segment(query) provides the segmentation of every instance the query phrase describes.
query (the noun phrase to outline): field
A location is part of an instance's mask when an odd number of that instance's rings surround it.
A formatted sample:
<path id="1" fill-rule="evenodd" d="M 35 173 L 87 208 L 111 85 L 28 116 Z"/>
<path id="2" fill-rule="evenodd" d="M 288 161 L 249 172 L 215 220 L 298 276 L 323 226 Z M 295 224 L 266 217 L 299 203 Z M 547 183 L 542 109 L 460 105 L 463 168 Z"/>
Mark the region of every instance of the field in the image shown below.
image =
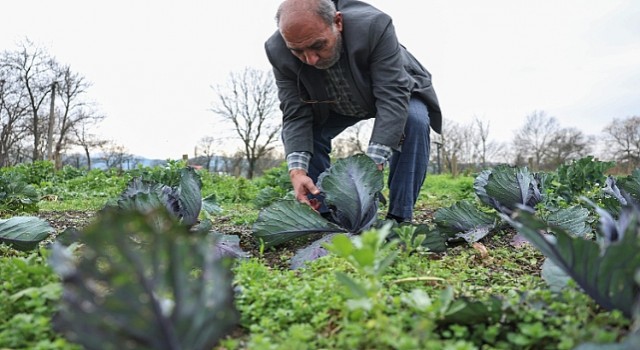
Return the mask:
<path id="1" fill-rule="evenodd" d="M 4 218 L 31 216 L 41 218 L 53 228 L 53 233 L 32 250 L 22 251 L 0 244 L 0 349 L 74 349 L 87 348 L 246 349 L 638 349 L 639 289 L 633 274 L 640 263 L 637 208 L 626 210 L 606 188 L 613 188 L 605 173 L 613 165 L 588 158 L 549 174 L 533 174 L 524 169 L 497 169 L 468 176 L 429 175 L 421 193 L 412 225 L 397 225 L 378 219 L 375 225 L 352 236 L 336 235 L 324 245 L 330 254 L 306 262 L 302 268 L 289 268 L 298 250 L 312 244 L 321 234 L 299 235 L 281 244 L 270 244 L 270 236 L 255 233 L 266 211 L 288 194 L 288 178 L 283 165 L 254 180 L 198 172 L 198 200 L 209 205 L 198 211 L 191 232 L 154 209 L 144 214 L 111 212 L 104 207 L 144 206 L 143 199 L 126 203 L 122 194 L 134 178 L 165 185 L 186 196 L 184 163 L 171 161 L 166 167 L 140 168 L 125 173 L 66 169 L 55 173 L 47 162 L 2 169 L 0 208 Z M 518 198 L 521 204 L 535 208 L 535 214 L 507 215 L 513 211 L 492 179 L 504 182 L 525 178 L 535 190 Z M 557 264 L 571 251 L 570 276 L 547 267 L 545 242 L 522 238 L 528 234 L 536 234 L 548 224 L 557 240 Z M 611 238 L 598 226 L 604 211 L 610 213 L 626 237 Z M 632 195 L 637 174 L 619 177 L 617 184 Z M 218 237 L 238 237 L 219 250 L 220 239 L 209 241 L 212 232 Z M 601 245 L 600 254 L 582 255 L 591 243 Z M 608 284 L 591 277 L 591 273 L 609 277 Z M 121 241 L 124 231 L 134 232 L 134 239 Z M 486 184 L 478 194 L 478 179 L 485 176 Z M 213 261 L 207 258 L 215 251 L 225 257 Z M 154 315 L 150 299 L 161 301 Z M 129 251 L 130 241 L 145 242 Z M 385 207 L 381 204 L 376 217 L 384 217 Z M 626 248 L 615 244 L 615 239 L 625 240 Z M 626 261 L 613 264 L 615 254 Z M 584 204 L 585 198 L 602 210 Z M 144 229 L 157 230 L 145 237 Z M 52 250 L 54 241 L 65 242 Z M 159 289 L 144 290 L 153 283 Z M 180 215 L 183 224 L 189 213 Z M 89 301 L 94 308 L 82 308 Z M 87 263 L 93 255 L 96 264 Z"/>

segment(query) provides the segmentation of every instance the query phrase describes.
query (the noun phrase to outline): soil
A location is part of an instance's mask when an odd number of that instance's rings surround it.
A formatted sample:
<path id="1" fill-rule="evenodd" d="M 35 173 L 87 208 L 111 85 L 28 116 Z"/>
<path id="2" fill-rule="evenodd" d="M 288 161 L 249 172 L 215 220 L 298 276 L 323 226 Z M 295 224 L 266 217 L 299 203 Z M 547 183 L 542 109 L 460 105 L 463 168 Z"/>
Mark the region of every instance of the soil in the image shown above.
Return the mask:
<path id="1" fill-rule="evenodd" d="M 61 233 L 67 228 L 75 228 L 80 229 L 89 224 L 95 215 L 95 211 L 39 211 L 36 215 L 40 218 L 48 222 L 55 230 L 57 234 Z"/>
<path id="2" fill-rule="evenodd" d="M 48 222 L 55 230 L 56 235 L 61 233 L 68 228 L 73 228 L 81 230 L 92 222 L 96 214 L 96 211 L 40 211 L 35 215 Z M 251 227 L 246 225 L 234 225 L 228 216 L 221 216 L 214 219 L 213 226 L 217 232 L 230 235 L 236 235 L 240 237 L 240 245 L 243 250 L 253 256 L 259 256 L 260 247 L 255 242 L 251 234 Z M 285 257 L 292 248 L 286 246 L 277 250 L 269 250 L 264 252 L 263 257 L 266 263 L 274 267 L 285 267 L 287 262 L 283 260 L 283 254 Z M 291 251 L 295 251 L 296 248 Z"/>
<path id="3" fill-rule="evenodd" d="M 243 250 L 253 256 L 261 256 L 263 261 L 269 266 L 273 268 L 288 269 L 290 259 L 300 247 L 306 246 L 310 242 L 315 240 L 320 237 L 312 235 L 307 237 L 289 242 L 274 249 L 264 249 L 262 252 L 260 247 L 251 234 L 252 230 L 250 226 L 233 224 L 230 216 L 219 216 L 214 218 L 213 226 L 219 233 L 230 235 L 236 235 L 240 237 L 240 245 Z M 47 221 L 55 229 L 56 235 L 68 228 L 72 228 L 81 229 L 90 223 L 96 215 L 96 211 L 40 211 L 37 216 Z M 434 213 L 433 209 L 416 208 L 413 221 L 414 224 L 427 224 L 432 222 Z M 515 231 L 510 234 L 502 235 L 499 242 L 486 240 L 482 240 L 481 243 L 486 244 L 488 249 L 493 249 L 499 246 L 507 246 L 513 243 L 512 241 Z"/>
<path id="4" fill-rule="evenodd" d="M 41 211 L 36 215 L 46 221 L 55 229 L 56 234 L 62 233 L 65 229 L 70 228 L 81 229 L 91 223 L 96 214 L 96 211 Z M 240 236 L 240 247 L 251 256 L 260 256 L 260 246 L 253 238 L 251 233 L 252 231 L 251 227 L 247 225 L 237 225 L 232 223 L 231 217 L 227 216 L 214 217 L 213 227 L 220 233 Z M 262 253 L 262 258 L 267 265 L 276 268 L 289 268 L 289 258 L 293 256 L 297 249 L 318 238 L 311 236 L 304 239 L 300 239 L 280 246 L 276 249 L 265 249 Z M 433 210 L 429 209 L 416 209 L 413 222 L 416 224 L 423 223 L 428 223 L 432 220 L 433 214 Z"/>

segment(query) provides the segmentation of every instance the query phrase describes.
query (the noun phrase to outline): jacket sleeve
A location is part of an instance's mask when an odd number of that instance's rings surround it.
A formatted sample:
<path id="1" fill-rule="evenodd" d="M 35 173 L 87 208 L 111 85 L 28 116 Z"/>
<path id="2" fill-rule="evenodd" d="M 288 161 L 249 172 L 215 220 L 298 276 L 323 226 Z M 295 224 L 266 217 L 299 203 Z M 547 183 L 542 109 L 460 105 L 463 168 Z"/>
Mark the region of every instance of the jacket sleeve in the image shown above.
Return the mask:
<path id="1" fill-rule="evenodd" d="M 375 100 L 376 116 L 370 142 L 386 145 L 394 149 L 399 150 L 408 114 L 408 107 L 412 86 L 411 79 L 405 68 L 403 48 L 399 43 L 391 19 L 387 16 L 379 16 L 371 25 L 369 38 L 371 50 L 369 57 L 372 92 Z"/>

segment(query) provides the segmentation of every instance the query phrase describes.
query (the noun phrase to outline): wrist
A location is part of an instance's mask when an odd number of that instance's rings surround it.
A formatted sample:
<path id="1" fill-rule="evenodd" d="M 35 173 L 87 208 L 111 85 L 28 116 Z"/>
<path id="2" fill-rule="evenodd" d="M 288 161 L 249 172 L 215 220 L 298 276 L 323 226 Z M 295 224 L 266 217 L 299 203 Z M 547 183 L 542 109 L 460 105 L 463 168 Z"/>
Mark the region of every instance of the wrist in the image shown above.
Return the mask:
<path id="1" fill-rule="evenodd" d="M 294 177 L 302 175 L 303 176 L 307 176 L 307 171 L 303 169 L 295 168 L 297 169 L 293 169 L 289 170 L 289 175 L 292 180 Z"/>
<path id="2" fill-rule="evenodd" d="M 311 154 L 308 152 L 300 151 L 302 152 L 293 152 L 287 155 L 286 159 L 287 159 L 288 170 L 298 169 L 303 169 L 306 173 L 308 170 Z"/>
<path id="3" fill-rule="evenodd" d="M 374 143 L 370 143 L 367 150 L 366 154 L 378 165 L 384 165 L 392 153 L 392 149 L 388 146 L 380 144 Z"/>

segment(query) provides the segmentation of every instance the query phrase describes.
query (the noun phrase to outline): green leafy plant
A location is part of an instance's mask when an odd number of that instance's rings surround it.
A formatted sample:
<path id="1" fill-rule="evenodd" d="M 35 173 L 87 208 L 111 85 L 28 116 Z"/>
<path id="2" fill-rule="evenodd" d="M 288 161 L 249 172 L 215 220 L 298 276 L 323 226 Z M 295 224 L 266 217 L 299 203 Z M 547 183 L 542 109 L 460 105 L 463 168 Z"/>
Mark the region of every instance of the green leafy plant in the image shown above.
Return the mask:
<path id="1" fill-rule="evenodd" d="M 64 181 L 81 177 L 86 176 L 87 172 L 89 171 L 85 168 L 77 168 L 73 166 L 68 165 L 64 165 L 61 170 L 56 173 L 55 174 L 57 179 L 62 180 Z"/>
<path id="2" fill-rule="evenodd" d="M 475 195 L 473 187 L 475 177 L 461 175 L 453 177 L 449 174 L 429 174 L 424 183 L 420 194 L 418 202 L 431 208 L 437 208 L 452 205 L 455 201 L 468 200 L 475 200 Z"/>
<path id="3" fill-rule="evenodd" d="M 636 301 L 633 317 L 635 321 L 631 328 L 631 332 L 626 338 L 621 341 L 616 343 L 602 344 L 586 343 L 579 346 L 574 350 L 633 350 L 637 348 L 640 343 L 640 295 Z M 640 288 L 640 270 L 638 270 L 635 275 L 635 281 Z"/>
<path id="4" fill-rule="evenodd" d="M 500 165 L 492 169 L 485 170 L 476 177 L 474 184 L 475 192 L 482 202 L 503 213 L 509 213 L 517 208 L 518 206 L 523 205 L 533 208 L 543 200 L 541 189 L 545 179 L 544 175 L 529 172 L 526 167 L 522 168 L 504 165 Z"/>
<path id="5" fill-rule="evenodd" d="M 0 242 L 8 245 L 17 250 L 24 251 L 32 250 L 38 247 L 38 243 L 49 237 L 54 230 L 46 221 L 36 217 L 19 216 L 4 220 L 0 218 Z"/>
<path id="6" fill-rule="evenodd" d="M 627 200 L 623 198 L 620 191 L 625 192 L 628 196 L 632 198 L 636 201 L 640 201 L 640 169 L 635 169 L 632 174 L 625 177 L 620 177 L 616 179 L 611 176 L 607 178 L 605 190 L 608 194 L 613 196 L 622 203 L 625 204 Z"/>
<path id="7" fill-rule="evenodd" d="M 555 193 L 569 202 L 593 189 L 603 185 L 607 177 L 606 171 L 614 167 L 615 163 L 611 161 L 607 162 L 600 161 L 592 156 L 588 156 L 574 161 L 567 165 L 561 165 L 557 170 L 557 181 L 551 181 L 556 188 Z"/>
<path id="8" fill-rule="evenodd" d="M 356 310 L 347 308 L 347 299 L 358 300 L 333 274 L 338 270 L 362 285 L 366 279 L 346 259 L 333 255 L 307 264 L 305 269 L 293 271 L 279 268 L 291 255 L 290 244 L 260 253 L 257 258 L 244 259 L 234 264 L 236 305 L 240 309 L 242 320 L 241 328 L 221 342 L 220 349 L 459 349 L 573 349 L 584 341 L 592 348 L 614 349 L 624 345 L 632 349 L 637 342 L 636 329 L 619 311 L 606 311 L 572 282 L 557 292 L 548 289 L 540 278 L 541 253 L 529 244 L 513 248 L 505 239 L 511 235 L 511 230 L 491 230 L 501 236 L 483 238 L 489 254 L 485 258 L 465 245 L 445 244 L 446 230 L 426 218 L 426 225 L 393 227 L 406 230 L 405 238 L 419 251 L 418 241 L 424 237 L 423 245 L 437 240 L 448 254 L 406 254 L 400 249 L 400 254 L 379 278 L 382 285 L 373 300 L 375 312 L 365 312 L 354 303 Z M 47 255 L 43 248 L 31 259 L 23 259 L 26 255 L 0 244 L 0 348 L 19 349 L 70 349 L 81 346 L 66 342 L 49 326 L 62 291 L 58 276 L 34 262 Z M 95 209 L 103 208 L 105 199 L 121 194 L 129 179 L 127 173 L 93 170 L 82 176 L 57 183 L 47 190 L 61 200 L 39 203 L 49 210 L 86 210 L 86 201 L 95 201 Z M 252 201 L 259 185 L 257 181 L 241 181 L 229 176 L 213 184 L 218 175 L 198 172 L 209 195 L 214 192 L 225 208 L 225 225 L 248 225 L 255 221 L 257 213 Z M 550 226 L 559 226 L 573 237 L 584 231 L 582 236 L 599 244 L 605 237 L 589 231 L 595 219 L 594 210 L 584 208 L 565 201 L 549 202 L 545 201 L 536 204 L 535 216 Z M 482 213 L 492 214 L 492 209 L 477 201 L 471 189 L 473 178 L 450 179 L 448 175 L 439 175 L 436 183 L 428 179 L 417 207 L 418 211 L 430 213 L 432 209 L 449 206 L 456 200 L 467 199 Z M 598 188 L 586 189 L 590 199 L 593 194 L 603 194 L 593 201 L 617 219 L 622 205 L 611 195 Z M 208 245 L 202 237 L 213 228 L 197 225 L 189 229 L 189 236 L 203 245 Z M 219 239 L 209 251 L 212 258 L 223 254 Z M 151 247 L 136 236 L 131 240 L 142 250 Z M 543 187 L 545 196 L 555 198 L 555 186 Z M 605 197 L 619 208 L 614 212 L 603 206 Z M 619 185 L 624 177 L 617 177 L 619 193 L 629 192 Z M 171 306 L 167 300 L 170 293 L 162 293 L 164 305 Z M 298 246 L 309 241 L 304 237 L 292 245 Z M 200 269 L 194 267 L 192 277 L 197 277 Z M 110 291 L 114 289 L 102 284 L 95 284 Z M 205 223 L 204 206 L 200 218 Z M 393 231 L 386 239 L 393 239 Z"/>
<path id="9" fill-rule="evenodd" d="M 441 253 L 447 251 L 447 236 L 431 226 L 426 224 L 420 224 L 416 225 L 408 223 L 402 223 L 398 224 L 391 220 L 380 221 L 376 227 L 380 228 L 389 223 L 392 223 L 392 232 L 387 239 L 398 239 L 407 253 Z"/>
<path id="10" fill-rule="evenodd" d="M 286 162 L 277 167 L 268 170 L 261 176 L 253 181 L 255 185 L 259 190 L 253 201 L 254 206 L 259 209 L 267 207 L 277 200 L 282 198 L 293 189 L 291 183 L 288 172 L 288 168 Z"/>
<path id="11" fill-rule="evenodd" d="M 40 185 L 41 183 L 50 182 L 55 179 L 55 167 L 52 161 L 36 161 L 29 163 L 21 163 L 5 171 L 15 174 L 19 174 L 28 184 L 35 185 Z"/>
<path id="12" fill-rule="evenodd" d="M 420 234 L 416 234 L 416 227 L 412 225 L 403 225 L 403 226 L 394 227 L 393 231 L 398 237 L 403 246 L 405 251 L 409 253 L 415 252 L 419 252 L 423 249 L 423 245 L 422 245 L 426 238 L 426 235 Z"/>
<path id="13" fill-rule="evenodd" d="M 334 236 L 330 243 L 326 243 L 325 247 L 332 253 L 346 260 L 358 273 L 360 279 L 355 279 L 342 272 L 336 272 L 336 277 L 349 291 L 352 298 L 348 302 L 349 309 L 357 309 L 372 310 L 376 302 L 376 296 L 382 287 L 381 276 L 397 257 L 399 253 L 396 240 L 388 243 L 386 239 L 390 232 L 392 226 L 388 224 L 381 228 L 365 231 L 361 235 L 351 237 L 341 234 Z"/>
<path id="14" fill-rule="evenodd" d="M 599 233 L 603 238 L 598 242 L 573 235 L 563 228 L 551 225 L 533 214 L 519 209 L 512 218 L 505 216 L 503 217 L 545 255 L 568 275 L 591 297 L 601 306 L 609 310 L 615 309 L 621 311 L 629 318 L 632 314 L 632 309 L 640 294 L 640 288 L 632 278 L 640 268 L 640 209 L 634 205 L 623 208 L 619 221 L 614 219 L 607 212 L 599 209 L 601 220 Z M 553 236 L 546 234 L 553 231 Z"/>
<path id="15" fill-rule="evenodd" d="M 108 207 L 81 235 L 82 246 L 76 252 L 76 257 L 66 248 L 57 243 L 53 247 L 50 263 L 63 280 L 63 295 L 59 313 L 54 321 L 55 328 L 71 340 L 89 349 L 210 349 L 235 326 L 238 316 L 233 304 L 232 276 L 224 261 L 214 258 L 211 252 L 215 246 L 212 235 L 203 236 L 190 234 L 187 227 L 179 223 L 163 208 L 145 213 Z"/>
<path id="16" fill-rule="evenodd" d="M 58 333 L 53 330 L 50 320 L 56 311 L 56 307 L 61 295 L 62 288 L 58 277 L 47 263 L 48 250 L 42 249 L 30 252 L 19 252 L 11 249 L 6 246 L 0 245 L 0 308 L 0 349 L 79 349 L 79 346 L 69 343 Z"/>
<path id="17" fill-rule="evenodd" d="M 461 238 L 470 243 L 478 241 L 490 233 L 493 229 L 497 227 L 498 217 L 494 214 L 490 214 L 479 210 L 477 206 L 466 200 L 455 203 L 447 208 L 439 208 L 435 213 L 434 220 L 439 230 L 449 237 L 450 239 Z"/>
<path id="18" fill-rule="evenodd" d="M 377 221 L 378 193 L 383 189 L 383 173 L 377 169 L 376 165 L 368 156 L 361 154 L 336 161 L 333 166 L 319 176 L 318 186 L 325 197 L 325 202 L 330 211 L 331 222 L 308 206 L 293 200 L 282 200 L 261 211 L 258 218 L 253 227 L 253 233 L 256 238 L 263 241 L 267 247 L 277 245 L 293 239 L 315 233 L 330 233 L 347 232 L 353 234 L 357 234 L 371 227 Z M 305 261 L 312 260 L 326 254 L 326 250 L 321 245 L 331 237 L 326 237 L 319 241 L 313 243 L 308 247 L 299 251 L 294 259 L 294 268 Z"/>
<path id="19" fill-rule="evenodd" d="M 205 214 L 206 215 L 219 214 L 223 212 L 223 210 L 218 203 L 218 200 L 216 194 L 212 194 L 202 199 L 202 210 Z"/>
<path id="20" fill-rule="evenodd" d="M 207 195 L 215 193 L 220 203 L 243 203 L 251 202 L 255 197 L 258 190 L 257 189 L 253 182 L 243 177 L 239 177 L 214 173 L 204 172 L 202 173 L 203 181 L 203 193 Z"/>
<path id="21" fill-rule="evenodd" d="M 438 230 L 448 237 L 450 242 L 461 240 L 471 243 L 479 241 L 503 225 L 495 212 L 504 213 L 510 213 L 521 205 L 532 209 L 543 200 L 542 192 L 543 184 L 547 178 L 546 174 L 539 173 L 535 174 L 530 173 L 527 168 L 512 167 L 507 165 L 499 165 L 494 168 L 485 170 L 474 179 L 474 190 L 481 203 L 489 207 L 489 210 L 483 210 L 478 205 L 467 200 L 461 200 L 448 207 L 439 208 L 435 213 L 434 220 Z"/>
<path id="22" fill-rule="evenodd" d="M 618 179 L 619 186 L 634 197 L 634 198 L 639 199 L 640 195 L 640 169 L 635 169 L 632 174 Z"/>
<path id="23" fill-rule="evenodd" d="M 118 196 L 126 187 L 130 179 L 124 176 L 115 175 L 108 171 L 104 171 L 100 169 L 92 169 L 83 176 L 66 180 L 61 184 L 62 186 L 56 187 L 54 194 L 58 196 L 62 201 L 76 199 L 85 200 L 99 198 L 109 199 Z"/>
<path id="24" fill-rule="evenodd" d="M 222 209 L 217 205 L 215 195 L 211 195 L 204 199 L 201 196 L 201 182 L 199 174 L 192 167 L 186 167 L 179 171 L 180 176 L 177 185 L 173 187 L 160 183 L 142 180 L 142 178 L 134 178 L 113 205 L 124 210 L 133 210 L 145 213 L 151 212 L 160 207 L 164 208 L 184 225 L 198 231 L 212 231 L 212 223 L 209 217 L 214 213 L 218 212 Z M 247 253 L 242 250 L 239 244 L 239 238 L 235 236 L 216 233 L 217 237 L 214 253 L 233 258 L 247 257 Z M 203 207 L 206 219 L 199 221 L 199 217 Z"/>
<path id="25" fill-rule="evenodd" d="M 187 162 L 183 160 L 167 160 L 165 164 L 151 167 L 140 166 L 126 172 L 126 176 L 132 178 L 138 178 L 146 182 L 155 183 L 160 183 L 171 187 L 175 187 L 179 185 L 183 174 L 183 169 L 187 168 Z"/>
<path id="26" fill-rule="evenodd" d="M 581 237 L 585 237 L 592 231 L 589 222 L 590 218 L 588 209 L 577 205 L 566 208 L 551 208 L 548 214 L 543 219 L 552 227 L 557 227 L 562 229 L 574 236 Z"/>
<path id="27" fill-rule="evenodd" d="M 23 175 L 16 173 L 0 173 L 0 212 L 9 212 L 13 213 L 20 212 L 38 212 L 38 202 L 40 201 L 40 197 L 35 187 L 27 183 Z"/>
<path id="28" fill-rule="evenodd" d="M 621 204 L 627 203 L 616 184 L 616 179 L 611 176 L 607 177 L 603 173 L 612 166 L 609 162 L 599 162 L 590 156 L 558 169 L 558 174 L 538 173 L 530 173 L 527 169 L 502 165 L 484 171 L 477 176 L 474 182 L 474 190 L 481 203 L 501 213 L 508 214 L 521 207 L 525 207 L 532 211 L 536 211 L 540 217 L 551 225 L 559 226 L 576 235 L 583 236 L 591 231 L 590 226 L 592 219 L 589 211 L 577 205 L 578 199 L 570 196 L 580 193 L 596 194 L 603 192 L 606 196 L 600 195 L 598 201 L 610 211 L 617 213 Z M 457 238 L 462 238 L 468 242 L 478 241 L 503 226 L 499 216 L 491 210 L 484 210 L 476 204 L 462 199 L 449 207 L 438 208 L 434 217 L 437 228 L 453 241 Z M 619 180 L 629 192 L 631 197 L 640 194 L 640 171 L 636 174 Z M 580 183 L 564 186 L 559 183 L 558 179 L 565 181 L 575 181 Z M 563 195 L 563 204 L 560 208 L 553 199 Z"/>
<path id="29" fill-rule="evenodd" d="M 193 168 L 187 167 L 181 169 L 178 185 L 174 187 L 161 183 L 141 180 L 143 178 L 134 178 L 117 201 L 118 207 L 125 209 L 136 209 L 142 211 L 148 211 L 160 205 L 164 205 L 169 212 L 173 214 L 184 224 L 188 226 L 192 226 L 196 224 L 202 207 L 201 186 L 201 182 L 196 172 Z"/>

